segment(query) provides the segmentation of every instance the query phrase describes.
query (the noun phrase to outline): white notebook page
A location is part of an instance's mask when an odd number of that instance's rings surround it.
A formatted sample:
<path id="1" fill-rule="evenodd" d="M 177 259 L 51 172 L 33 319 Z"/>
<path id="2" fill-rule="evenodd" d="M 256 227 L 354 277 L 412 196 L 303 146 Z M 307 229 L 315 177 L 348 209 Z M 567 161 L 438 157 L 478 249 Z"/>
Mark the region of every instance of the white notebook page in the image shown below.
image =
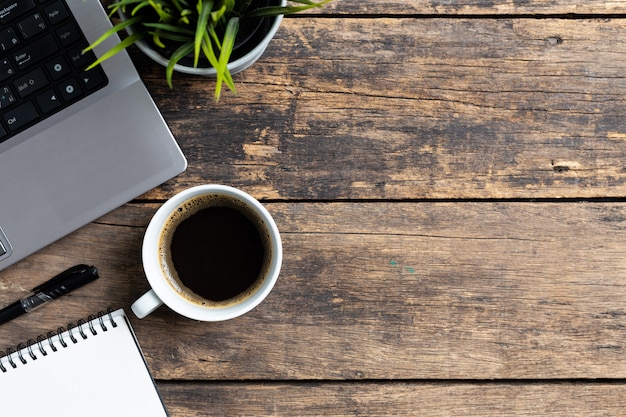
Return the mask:
<path id="1" fill-rule="evenodd" d="M 102 322 L 97 318 L 90 322 L 97 335 L 93 335 L 88 324 L 83 324 L 81 328 L 88 339 L 83 339 L 77 327 L 71 331 L 78 342 L 72 342 L 68 331 L 62 335 L 68 347 L 62 347 L 58 336 L 31 345 L 32 353 L 38 358 L 33 361 L 27 348 L 20 351 L 27 364 L 22 363 L 17 353 L 12 353 L 11 357 L 17 368 L 12 367 L 7 357 L 2 357 L 0 362 L 7 372 L 0 371 L 0 417 L 29 416 L 39 415 L 53 417 L 105 417 L 148 416 L 152 417 L 167 416 L 166 412 L 124 311 L 120 309 L 110 314 L 118 326 L 113 328 L 109 314 L 101 316 Z M 52 351 L 50 341 L 56 346 L 57 352 Z M 44 357 L 39 348 L 44 349 L 48 354 Z M 102 323 L 107 327 L 108 331 L 102 331 Z"/>

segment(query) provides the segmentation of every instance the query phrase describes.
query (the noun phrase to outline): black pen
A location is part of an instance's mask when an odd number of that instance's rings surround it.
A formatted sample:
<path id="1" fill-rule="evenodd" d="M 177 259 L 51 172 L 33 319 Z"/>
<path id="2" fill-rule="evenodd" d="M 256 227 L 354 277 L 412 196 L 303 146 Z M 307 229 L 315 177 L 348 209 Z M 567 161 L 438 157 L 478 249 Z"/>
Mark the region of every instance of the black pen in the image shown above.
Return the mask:
<path id="1" fill-rule="evenodd" d="M 28 312 L 32 311 L 39 307 L 92 281 L 99 277 L 98 271 L 96 267 L 81 264 L 73 267 L 59 274 L 48 281 L 32 290 L 32 294 L 23 298 L 0 310 L 0 324 L 5 323 Z"/>

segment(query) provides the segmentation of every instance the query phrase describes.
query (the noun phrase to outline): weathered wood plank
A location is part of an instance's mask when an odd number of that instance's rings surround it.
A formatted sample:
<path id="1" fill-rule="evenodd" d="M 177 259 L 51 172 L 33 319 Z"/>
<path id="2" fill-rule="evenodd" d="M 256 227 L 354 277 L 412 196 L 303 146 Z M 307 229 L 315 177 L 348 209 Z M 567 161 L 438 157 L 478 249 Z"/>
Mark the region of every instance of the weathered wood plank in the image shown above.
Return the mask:
<path id="1" fill-rule="evenodd" d="M 506 15 L 549 14 L 553 15 L 580 14 L 597 14 L 601 15 L 614 14 L 622 14 L 626 12 L 626 1 L 622 0 L 611 1 L 593 0 L 586 1 L 578 0 L 558 0 L 554 1 L 546 0 L 408 0 L 404 1 L 394 0 L 373 0 L 361 1 L 335 0 L 321 8 L 310 10 L 306 14 L 341 15 L 350 14 L 373 15 L 412 15 L 416 14 L 435 15 Z M 105 5 L 113 3 L 113 0 L 100 0 Z"/>
<path id="2" fill-rule="evenodd" d="M 145 197 L 162 199 L 169 192 L 195 183 L 218 182 L 249 189 L 262 198 L 295 199 L 364 199 L 620 197 L 626 195 L 625 167 L 626 109 L 626 80 L 621 63 L 626 55 L 626 20 L 495 19 L 318 19 L 288 19 L 260 62 L 236 77 L 239 95 L 226 94 L 218 106 L 212 100 L 213 81 L 182 75 L 175 78 L 176 95 L 164 85 L 161 69 L 137 54 L 133 54 L 142 74 L 190 162 L 188 172 Z"/>
<path id="3" fill-rule="evenodd" d="M 576 416 L 601 417 L 622 415 L 626 405 L 626 387 L 621 383 L 541 383 L 533 384 L 469 383 L 423 383 L 400 382 L 396 383 L 309 383 L 271 384 L 253 383 L 215 384 L 159 384 L 164 401 L 172 415 L 178 417 L 240 416 L 257 416 L 264 415 L 293 417 L 334 416 L 338 417 L 367 416 L 375 417 L 402 416 L 460 416 L 473 417 L 505 416 L 528 417 L 544 416 L 565 417 Z"/>
<path id="4" fill-rule="evenodd" d="M 552 15 L 581 14 L 596 14 L 600 15 L 613 14 L 623 14 L 626 10 L 626 2 L 622 0 L 608 2 L 597 0 L 586 1 L 576 0 L 560 0 L 556 1 L 542 0 L 494 0 L 413 0 L 401 1 L 397 0 L 357 1 L 336 0 L 319 10 L 315 10 L 309 13 L 330 14 L 399 15 L 419 14 L 432 15 L 505 15 L 548 14 Z"/>
<path id="5" fill-rule="evenodd" d="M 161 379 L 337 379 L 410 379 L 433 378 L 477 379 L 508 378 L 626 378 L 624 351 L 626 262 L 623 243 L 626 238 L 626 203 L 350 203 L 346 204 L 276 203 L 266 205 L 275 217 L 284 239 L 285 261 L 278 284 L 265 302 L 246 316 L 223 323 L 196 323 L 162 308 L 144 320 L 132 320 L 155 377 Z M 157 205 L 127 205 L 0 274 L 0 303 L 7 304 L 44 279 L 32 271 L 56 271 L 79 262 L 93 263 L 102 270 L 102 279 L 40 310 L 0 327 L 0 341 L 6 347 L 111 305 L 126 308 L 148 287 L 141 273 L 139 249 L 144 228 Z"/>

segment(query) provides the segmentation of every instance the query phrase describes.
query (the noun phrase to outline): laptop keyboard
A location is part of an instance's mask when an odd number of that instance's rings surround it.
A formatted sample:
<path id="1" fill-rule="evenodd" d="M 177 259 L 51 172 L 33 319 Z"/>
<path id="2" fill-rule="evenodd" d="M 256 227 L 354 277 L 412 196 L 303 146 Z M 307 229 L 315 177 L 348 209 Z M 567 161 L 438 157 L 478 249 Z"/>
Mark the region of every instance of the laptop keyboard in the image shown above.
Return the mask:
<path id="1" fill-rule="evenodd" d="M 94 92 L 106 85 L 108 81 L 100 66 L 85 73 L 84 68 L 96 60 L 92 52 L 81 53 L 88 43 L 64 0 L 12 0 L 0 2 L 0 143 Z"/>

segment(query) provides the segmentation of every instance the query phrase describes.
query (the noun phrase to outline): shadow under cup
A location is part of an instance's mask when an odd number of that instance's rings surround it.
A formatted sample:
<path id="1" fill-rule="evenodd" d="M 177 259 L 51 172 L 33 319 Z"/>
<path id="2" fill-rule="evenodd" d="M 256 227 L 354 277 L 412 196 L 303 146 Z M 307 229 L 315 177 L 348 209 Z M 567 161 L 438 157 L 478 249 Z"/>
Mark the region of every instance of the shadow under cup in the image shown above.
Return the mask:
<path id="1" fill-rule="evenodd" d="M 190 318 L 206 321 L 224 320 L 241 315 L 255 307 L 267 296 L 277 279 L 282 261 L 282 246 L 276 225 L 267 210 L 255 199 L 239 190 L 227 186 L 208 185 L 191 188 L 173 197 L 158 210 L 147 229 L 143 247 L 144 268 L 152 289 L 133 304 L 133 310 L 141 319 L 163 303 L 179 313 Z"/>

